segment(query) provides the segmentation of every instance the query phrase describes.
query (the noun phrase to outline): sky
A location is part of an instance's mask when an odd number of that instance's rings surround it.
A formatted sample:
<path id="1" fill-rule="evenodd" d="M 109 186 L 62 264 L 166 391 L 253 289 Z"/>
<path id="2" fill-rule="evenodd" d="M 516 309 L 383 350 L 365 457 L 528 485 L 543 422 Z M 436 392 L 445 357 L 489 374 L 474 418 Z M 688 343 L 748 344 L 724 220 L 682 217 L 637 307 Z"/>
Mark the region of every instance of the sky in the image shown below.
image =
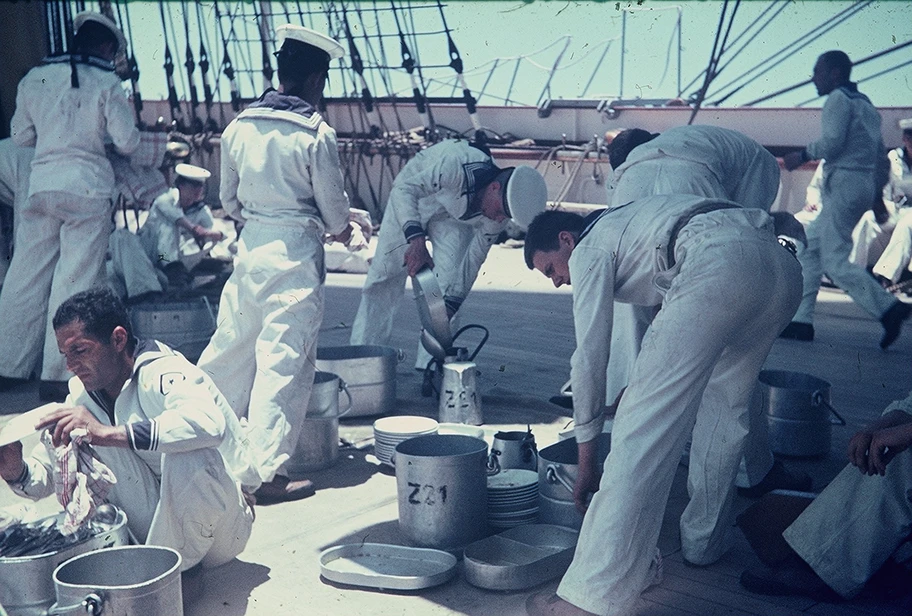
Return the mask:
<path id="1" fill-rule="evenodd" d="M 444 16 L 464 65 L 465 82 L 482 104 L 501 105 L 504 100 L 535 105 L 543 98 L 674 98 L 682 86 L 684 99 L 698 90 L 712 50 L 723 2 L 673 2 L 649 0 L 627 3 L 554 0 L 516 1 L 465 0 L 445 3 Z M 844 49 L 854 61 L 912 39 L 912 3 L 900 0 L 865 3 L 803 0 L 771 3 L 764 0 L 746 0 L 739 4 L 708 102 L 724 99 L 725 105 L 740 105 L 808 78 L 817 55 L 829 49 Z M 412 12 L 392 15 L 387 2 L 312 4 L 319 11 L 331 6 L 335 13 L 332 25 L 321 14 L 304 18 L 305 24 L 334 33 L 345 43 L 340 7 L 345 7 L 352 35 L 367 66 L 377 63 L 395 67 L 385 72 L 365 70 L 365 78 L 374 95 L 410 95 L 409 75 L 399 67 L 401 60 L 395 17 L 399 18 L 413 54 L 419 59 L 429 96 L 460 95 L 454 88 L 456 73 L 451 68 L 437 0 L 411 0 Z M 162 66 L 164 46 L 158 2 L 129 2 L 132 37 L 141 74 L 142 98 L 166 98 L 167 88 Z M 895 53 L 856 67 L 852 78 L 858 81 L 903 62 L 910 64 L 859 85 L 878 106 L 912 106 L 912 45 Z M 183 8 L 189 6 L 188 28 L 196 61 L 200 37 L 194 6 L 173 0 L 165 5 L 179 97 L 186 98 Z M 252 3 L 221 2 L 219 12 L 235 14 L 235 35 L 257 37 Z M 222 61 L 213 3 L 202 2 L 201 13 L 211 61 Z M 336 96 L 361 91 L 347 60 L 343 60 L 344 72 L 332 72 L 327 95 Z M 822 105 L 811 84 L 767 102 L 767 106 Z M 233 44 L 228 47 L 235 67 L 262 67 L 262 53 L 258 46 L 246 50 Z M 808 33 L 854 5 L 863 6 L 851 19 L 835 26 L 816 40 L 808 41 Z M 261 74 L 239 73 L 241 96 L 254 97 L 264 88 Z M 286 21 L 282 12 L 287 8 L 295 24 L 301 21 L 294 14 L 303 2 L 274 2 L 274 26 Z M 389 35 L 384 41 L 385 62 L 380 53 L 377 30 Z M 222 98 L 227 97 L 227 82 L 222 78 L 219 85 Z M 680 16 L 680 70 L 676 30 Z M 439 32 L 434 35 L 411 37 L 408 32 Z M 782 9 L 763 30 L 758 27 Z M 792 43 L 807 40 L 799 49 Z M 729 2 L 729 17 L 736 2 Z"/>

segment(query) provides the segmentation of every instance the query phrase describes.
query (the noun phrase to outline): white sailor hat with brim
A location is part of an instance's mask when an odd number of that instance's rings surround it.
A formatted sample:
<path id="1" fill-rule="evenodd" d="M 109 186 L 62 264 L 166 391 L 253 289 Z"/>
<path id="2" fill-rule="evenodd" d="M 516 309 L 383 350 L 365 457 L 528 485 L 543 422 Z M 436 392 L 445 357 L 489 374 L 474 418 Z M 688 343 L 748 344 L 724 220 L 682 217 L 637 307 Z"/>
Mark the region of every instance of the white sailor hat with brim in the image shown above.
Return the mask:
<path id="1" fill-rule="evenodd" d="M 92 21 L 97 23 L 103 26 L 112 32 L 115 36 L 118 42 L 119 50 L 126 50 L 126 39 L 120 28 L 109 18 L 101 13 L 90 11 L 84 11 L 75 15 L 73 22 L 74 28 L 74 32 L 78 32 L 81 27 L 87 22 Z"/>
<path id="2" fill-rule="evenodd" d="M 287 39 L 310 45 L 322 50 L 328 54 L 331 60 L 341 58 L 345 55 L 344 47 L 336 40 L 317 31 L 302 26 L 291 24 L 286 24 L 276 28 L 277 47 L 281 49 Z"/>
<path id="3" fill-rule="evenodd" d="M 211 177 L 211 172 L 204 168 L 194 165 L 182 163 L 175 166 L 175 171 L 177 175 L 191 181 L 202 183 L 210 177 Z"/>
<path id="4" fill-rule="evenodd" d="M 901 130 L 912 130 L 912 118 L 908 118 L 904 119 L 900 119 L 898 123 Z"/>
<path id="5" fill-rule="evenodd" d="M 545 210 L 547 199 L 547 187 L 544 179 L 538 171 L 529 166 L 517 166 L 512 172 L 505 185 L 503 193 L 504 213 L 525 230 L 537 215 Z"/>

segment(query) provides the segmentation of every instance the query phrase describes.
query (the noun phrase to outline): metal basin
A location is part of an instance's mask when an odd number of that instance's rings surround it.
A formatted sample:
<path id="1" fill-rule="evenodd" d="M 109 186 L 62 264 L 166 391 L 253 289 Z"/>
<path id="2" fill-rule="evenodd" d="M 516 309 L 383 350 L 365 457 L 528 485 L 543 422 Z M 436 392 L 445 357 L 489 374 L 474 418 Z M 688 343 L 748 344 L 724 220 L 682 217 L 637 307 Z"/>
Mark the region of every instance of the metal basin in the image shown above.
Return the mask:
<path id="1" fill-rule="evenodd" d="M 576 480 L 578 469 L 578 446 L 575 438 L 568 438 L 540 450 L 538 463 L 539 481 L 539 491 L 540 495 L 556 500 L 572 502 L 572 488 Z M 598 437 L 598 451 L 597 460 L 600 471 L 610 450 L 611 433 L 601 433 Z"/>
<path id="2" fill-rule="evenodd" d="M 471 585 L 494 590 L 519 590 L 533 587 L 563 574 L 571 563 L 579 533 L 569 528 L 546 524 L 530 524 L 516 527 L 473 543 L 464 549 L 464 570 L 466 579 Z"/>
<path id="3" fill-rule="evenodd" d="M 347 418 L 362 416 L 389 415 L 395 411 L 396 401 L 396 367 L 402 356 L 401 352 L 394 348 L 382 346 L 360 345 L 328 347 L 318 347 L 316 365 L 317 370 L 335 374 L 345 382 L 351 397 L 351 411 L 346 414 Z"/>

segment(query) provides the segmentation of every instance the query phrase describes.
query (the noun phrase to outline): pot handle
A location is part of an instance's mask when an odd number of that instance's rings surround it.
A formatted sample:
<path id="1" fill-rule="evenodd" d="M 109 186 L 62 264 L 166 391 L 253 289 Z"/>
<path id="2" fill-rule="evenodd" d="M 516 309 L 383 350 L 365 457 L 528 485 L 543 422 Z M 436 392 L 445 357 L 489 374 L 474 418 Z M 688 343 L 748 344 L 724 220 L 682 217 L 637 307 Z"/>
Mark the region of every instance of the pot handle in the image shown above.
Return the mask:
<path id="1" fill-rule="evenodd" d="M 348 400 L 348 404 L 347 408 L 343 411 L 339 413 L 337 417 L 341 418 L 352 410 L 353 406 L 353 402 L 351 394 L 348 388 L 346 383 L 340 377 L 339 379 L 340 385 L 339 389 L 346 394 Z"/>
<path id="2" fill-rule="evenodd" d="M 103 600 L 98 594 L 90 593 L 79 603 L 67 606 L 59 607 L 56 602 L 47 609 L 47 616 L 60 616 L 74 611 L 83 610 L 85 614 L 98 615 L 102 613 Z"/>
<path id="3" fill-rule="evenodd" d="M 572 494 L 573 492 L 573 488 L 565 478 L 560 474 L 559 470 L 556 466 L 549 464 L 546 469 L 546 477 L 549 483 L 559 483 Z"/>
<path id="4" fill-rule="evenodd" d="M 488 477 L 493 476 L 498 474 L 502 470 L 499 461 L 498 455 L 500 451 L 492 450 L 488 457 L 486 465 L 486 473 Z"/>
<path id="5" fill-rule="evenodd" d="M 818 390 L 813 393 L 812 398 L 812 402 L 814 406 L 824 406 L 836 417 L 830 419 L 830 424 L 845 426 L 847 421 L 840 415 L 832 405 L 824 399 L 822 392 Z"/>

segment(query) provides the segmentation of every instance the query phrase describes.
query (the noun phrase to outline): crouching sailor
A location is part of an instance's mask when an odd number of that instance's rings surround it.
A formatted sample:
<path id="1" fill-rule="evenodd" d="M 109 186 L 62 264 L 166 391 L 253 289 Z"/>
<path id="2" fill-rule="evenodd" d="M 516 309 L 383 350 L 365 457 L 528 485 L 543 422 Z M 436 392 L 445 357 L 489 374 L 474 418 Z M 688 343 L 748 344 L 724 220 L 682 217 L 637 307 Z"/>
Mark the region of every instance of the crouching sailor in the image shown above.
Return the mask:
<path id="1" fill-rule="evenodd" d="M 238 420 L 208 376 L 159 341 L 134 339 L 125 307 L 110 289 L 82 291 L 63 302 L 52 320 L 60 351 L 75 375 L 69 382 L 70 393 L 64 405 L 42 419 L 36 427 L 49 429 L 54 445 L 69 444 L 73 430 L 85 431 L 85 438 L 103 462 L 117 477 L 106 498 L 127 513 L 129 530 L 143 543 L 173 548 L 182 555 L 182 570 L 214 567 L 230 561 L 243 550 L 249 538 L 254 515 L 242 491 L 255 491 L 260 479 L 249 463 Z M 54 493 L 51 461 L 46 448 L 40 444 L 24 460 L 20 441 L 0 448 L 0 473 L 17 495 L 37 499 Z"/>

